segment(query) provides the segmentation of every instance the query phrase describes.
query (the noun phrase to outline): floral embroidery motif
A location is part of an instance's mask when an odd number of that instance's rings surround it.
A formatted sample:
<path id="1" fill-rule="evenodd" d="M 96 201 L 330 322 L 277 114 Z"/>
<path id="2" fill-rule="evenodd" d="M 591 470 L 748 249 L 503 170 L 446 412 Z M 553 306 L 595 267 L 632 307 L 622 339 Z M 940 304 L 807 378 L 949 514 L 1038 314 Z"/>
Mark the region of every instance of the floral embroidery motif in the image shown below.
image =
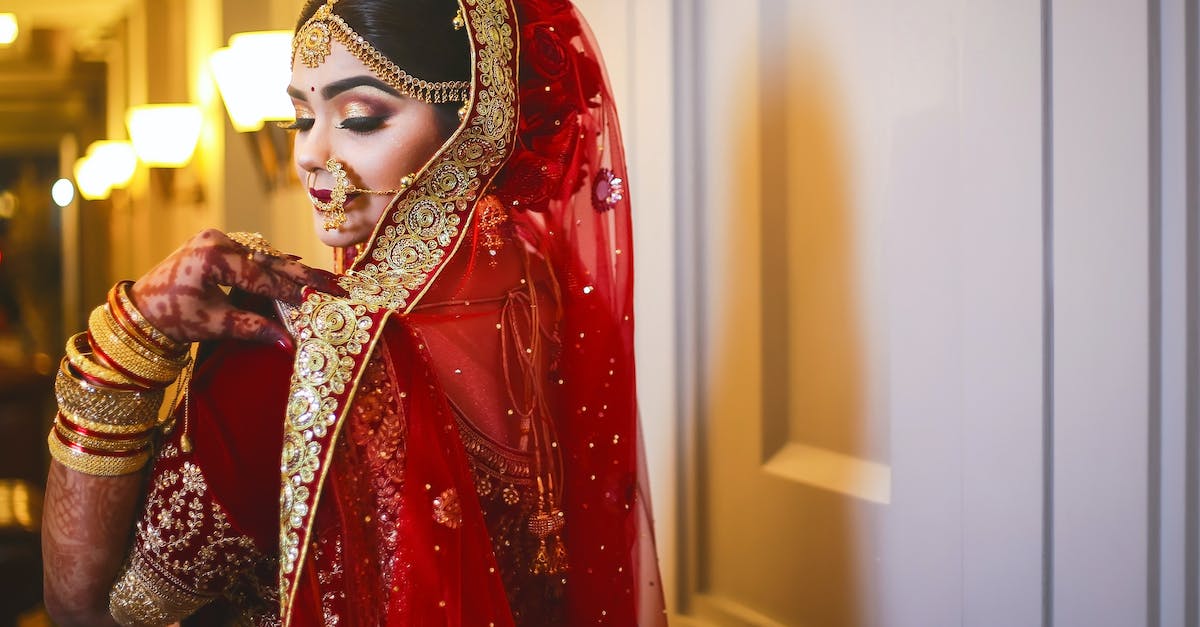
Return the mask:
<path id="1" fill-rule="evenodd" d="M 456 489 L 451 488 L 444 491 L 433 499 L 433 517 L 436 522 L 445 526 L 451 529 L 458 529 L 462 523 L 462 509 Z"/>
<path id="2" fill-rule="evenodd" d="M 279 585 L 282 623 L 288 625 L 295 587 L 306 553 L 325 468 L 331 463 L 339 422 L 355 382 L 362 373 L 373 343 L 391 313 L 408 311 L 461 241 L 462 226 L 470 221 L 480 193 L 503 164 L 512 148 L 516 131 L 516 44 L 512 9 L 509 0 L 461 0 L 475 54 L 475 81 L 465 124 L 397 200 L 365 255 L 338 282 L 350 294 L 346 299 L 318 293 L 310 294 L 291 321 L 298 345 L 286 418 L 281 469 Z"/>
<path id="3" fill-rule="evenodd" d="M 235 533 L 224 509 L 213 499 L 201 469 L 189 461 L 176 467 L 181 451 L 173 443 L 163 449 L 158 464 L 168 464 L 151 485 L 143 513 L 137 524 L 137 541 L 110 595 L 110 611 L 121 624 L 166 624 L 180 620 L 233 588 L 235 583 L 246 579 L 263 558 L 250 538 Z"/>

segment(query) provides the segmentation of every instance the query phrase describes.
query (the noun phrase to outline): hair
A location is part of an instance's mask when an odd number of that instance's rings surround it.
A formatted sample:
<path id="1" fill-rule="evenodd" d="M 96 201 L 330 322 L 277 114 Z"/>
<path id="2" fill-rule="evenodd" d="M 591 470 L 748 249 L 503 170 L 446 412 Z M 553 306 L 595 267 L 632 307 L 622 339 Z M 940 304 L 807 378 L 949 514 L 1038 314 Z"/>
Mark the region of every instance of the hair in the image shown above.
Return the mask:
<path id="1" fill-rule="evenodd" d="M 457 0 L 340 0 L 334 7 L 334 12 L 377 50 L 410 75 L 431 82 L 470 81 L 472 72 L 469 40 L 464 30 L 454 30 L 452 23 L 459 7 Z M 453 103 L 436 104 L 442 134 L 447 137 L 459 126 L 458 111 L 462 104 Z M 326 0 L 307 0 L 296 24 L 297 31 L 325 4 Z"/>

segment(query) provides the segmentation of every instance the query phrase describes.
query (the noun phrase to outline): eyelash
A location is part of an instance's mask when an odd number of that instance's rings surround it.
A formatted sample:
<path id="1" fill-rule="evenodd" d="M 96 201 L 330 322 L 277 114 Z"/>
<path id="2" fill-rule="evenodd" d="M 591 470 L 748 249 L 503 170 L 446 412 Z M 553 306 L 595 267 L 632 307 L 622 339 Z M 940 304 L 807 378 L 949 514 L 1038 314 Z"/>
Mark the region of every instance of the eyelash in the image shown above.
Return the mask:
<path id="1" fill-rule="evenodd" d="M 367 134 L 376 130 L 382 126 L 387 116 L 361 116 L 348 118 L 339 123 L 336 128 L 350 131 L 359 134 Z M 315 123 L 315 118 L 298 118 L 290 124 L 281 125 L 282 129 L 304 132 L 312 129 Z"/>
<path id="2" fill-rule="evenodd" d="M 380 128 L 388 116 L 361 116 L 344 119 L 336 128 L 348 130 L 355 133 L 362 134 L 367 134 Z"/>

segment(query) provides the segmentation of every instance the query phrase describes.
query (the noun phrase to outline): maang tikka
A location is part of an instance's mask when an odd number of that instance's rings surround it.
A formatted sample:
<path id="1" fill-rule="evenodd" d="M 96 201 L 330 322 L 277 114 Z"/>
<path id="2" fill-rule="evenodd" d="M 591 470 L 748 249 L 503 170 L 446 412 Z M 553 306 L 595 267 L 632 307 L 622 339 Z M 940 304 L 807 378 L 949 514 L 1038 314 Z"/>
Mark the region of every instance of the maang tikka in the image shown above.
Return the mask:
<path id="1" fill-rule="evenodd" d="M 431 104 L 467 101 L 470 93 L 470 81 L 431 82 L 411 75 L 394 63 L 356 32 L 339 16 L 332 11 L 339 0 L 327 0 L 296 33 L 293 40 L 293 59 L 299 58 L 300 62 L 310 68 L 319 67 L 331 53 L 333 40 L 337 40 L 383 81 L 403 95 Z"/>
<path id="2" fill-rule="evenodd" d="M 370 190 L 357 187 L 350 183 L 349 176 L 342 163 L 331 157 L 326 163 L 326 168 L 334 178 L 334 185 L 330 195 L 330 200 L 325 202 L 310 196 L 315 207 L 327 216 L 323 228 L 328 231 L 337 230 L 346 223 L 345 204 L 350 194 L 396 195 L 411 186 L 412 176 L 404 176 L 400 182 L 400 189 L 394 190 Z M 316 173 L 310 172 L 308 178 L 308 184 L 311 190 Z"/>

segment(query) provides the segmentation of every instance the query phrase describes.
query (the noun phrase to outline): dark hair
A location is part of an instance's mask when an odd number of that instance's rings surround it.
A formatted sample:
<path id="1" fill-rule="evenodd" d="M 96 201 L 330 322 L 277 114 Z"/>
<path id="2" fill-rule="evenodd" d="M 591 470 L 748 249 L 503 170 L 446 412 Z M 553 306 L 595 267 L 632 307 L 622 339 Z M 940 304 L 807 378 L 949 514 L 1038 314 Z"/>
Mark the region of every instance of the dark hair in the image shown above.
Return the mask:
<path id="1" fill-rule="evenodd" d="M 429 82 L 470 81 L 472 68 L 469 41 L 465 31 L 453 29 L 453 21 L 459 7 L 456 0 L 339 0 L 332 11 L 377 50 L 409 74 Z M 443 133 L 447 136 L 459 125 L 458 112 L 463 103 L 446 103 L 437 105 Z M 327 0 L 308 0 L 302 10 L 296 26 L 298 31 Z"/>

